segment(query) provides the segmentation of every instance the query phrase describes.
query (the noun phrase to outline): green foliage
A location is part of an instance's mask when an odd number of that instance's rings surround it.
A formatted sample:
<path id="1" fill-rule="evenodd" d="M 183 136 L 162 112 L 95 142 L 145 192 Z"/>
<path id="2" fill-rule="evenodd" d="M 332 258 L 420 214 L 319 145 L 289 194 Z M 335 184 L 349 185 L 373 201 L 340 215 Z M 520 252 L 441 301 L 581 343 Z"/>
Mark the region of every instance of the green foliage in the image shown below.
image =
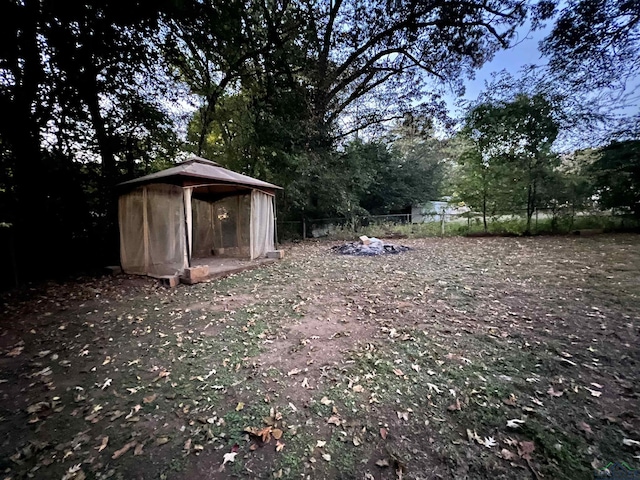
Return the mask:
<path id="1" fill-rule="evenodd" d="M 460 179 L 457 185 L 458 196 L 483 212 L 485 229 L 487 224 L 486 219 L 492 209 L 505 211 L 510 209 L 526 207 L 529 232 L 531 215 L 540 204 L 545 201 L 543 184 L 553 175 L 554 168 L 560 163 L 558 157 L 550 150 L 558 134 L 559 129 L 554 113 L 554 104 L 542 94 L 529 95 L 516 92 L 510 100 L 491 100 L 476 106 L 468 112 L 461 135 L 469 144 L 459 159 L 459 168 Z"/>
<path id="2" fill-rule="evenodd" d="M 363 3 L 350 0 L 331 3 L 293 2 L 271 4 L 228 2 L 223 6 L 199 5 L 192 17 L 172 22 L 167 44 L 168 57 L 177 74 L 202 101 L 190 124 L 189 148 L 198 154 L 209 156 L 234 169 L 269 180 L 286 188 L 278 210 L 285 215 L 349 216 L 367 211 L 383 212 L 405 207 L 410 201 L 436 196 L 443 168 L 432 156 L 433 145 L 417 142 L 402 152 L 401 161 L 389 161 L 394 152 L 357 151 L 347 145 L 354 134 L 371 134 L 375 128 L 412 111 L 425 118 L 444 117 L 444 105 L 429 76 L 460 87 L 462 76 L 486 61 L 499 48 L 507 45 L 527 10 L 524 5 L 509 1 L 471 2 L 462 9 L 452 5 L 439 6 L 397 3 L 391 7 L 386 0 Z M 362 160 L 364 155 L 373 155 L 377 168 Z"/>
<path id="3" fill-rule="evenodd" d="M 602 207 L 618 209 L 624 212 L 628 212 L 636 217 L 640 217 L 640 139 L 621 142 L 614 142 L 600 150 L 599 156 L 588 168 L 589 173 L 593 175 L 595 192 Z"/>
<path id="4" fill-rule="evenodd" d="M 596 177 L 602 205 L 620 207 L 636 214 L 632 160 L 628 156 L 618 162 L 612 149 L 593 170 L 564 171 L 550 148 L 569 114 L 560 119 L 553 84 L 540 91 L 510 89 L 503 98 L 483 98 L 467 118 L 466 147 L 434 138 L 434 123 L 445 119 L 444 84 L 460 89 L 463 79 L 516 38 L 516 30 L 529 14 L 535 29 L 555 12 L 552 4 L 497 0 L 452 3 L 367 1 L 217 2 L 118 1 L 76 3 L 26 0 L 8 2 L 0 18 L 0 138 L 0 225 L 11 224 L 24 271 L 48 261 L 38 242 L 43 232 L 58 232 L 50 238 L 49 251 L 77 253 L 84 244 L 81 264 L 117 262 L 115 183 L 172 165 L 181 148 L 211 158 L 230 168 L 284 186 L 279 202 L 280 217 L 338 216 L 346 218 L 401 210 L 410 204 L 439 197 L 449 168 L 455 169 L 452 188 L 460 199 L 490 215 L 496 210 L 526 207 L 530 216 L 539 204 L 561 209 L 588 204 L 589 181 Z M 553 54 L 552 67 L 559 72 L 563 53 L 568 55 L 567 71 L 573 75 L 585 61 L 596 61 L 595 76 L 611 61 L 616 67 L 611 75 L 598 77 L 619 81 L 637 70 L 637 22 L 631 22 L 632 6 L 604 0 L 591 4 L 574 0 L 565 5 L 545 48 Z M 181 145 L 176 127 L 185 119 L 187 145 Z M 188 118 L 178 118 L 187 100 L 196 106 Z M 613 27 L 628 35 L 610 35 Z M 451 168 L 452 155 L 460 160 Z"/>
<path id="5" fill-rule="evenodd" d="M 603 87 L 624 90 L 626 82 L 640 71 L 640 26 L 637 1 L 599 0 L 572 0 L 564 4 L 551 32 L 542 43 L 542 53 L 551 57 L 550 70 L 561 80 L 570 82 L 575 88 L 593 90 Z"/>
<path id="6" fill-rule="evenodd" d="M 117 257 L 117 207 L 113 187 L 120 181 L 139 174 L 152 165 L 156 158 L 174 158 L 176 150 L 176 138 L 163 99 L 170 99 L 167 89 L 159 87 L 166 80 L 159 68 L 161 58 L 157 44 L 149 40 L 160 32 L 160 17 L 172 7 L 162 2 L 76 2 L 8 2 L 1 16 L 0 89 L 0 109 L 5 113 L 0 120 L 0 188 L 8 192 L 0 207 L 0 218 L 13 224 L 16 247 L 13 262 L 21 266 L 20 271 L 44 272 L 56 269 L 78 268 L 73 259 L 85 268 L 95 263 L 114 262 Z M 47 248 L 42 248 L 42 235 L 47 237 Z M 53 261 L 50 251 L 57 252 Z"/>

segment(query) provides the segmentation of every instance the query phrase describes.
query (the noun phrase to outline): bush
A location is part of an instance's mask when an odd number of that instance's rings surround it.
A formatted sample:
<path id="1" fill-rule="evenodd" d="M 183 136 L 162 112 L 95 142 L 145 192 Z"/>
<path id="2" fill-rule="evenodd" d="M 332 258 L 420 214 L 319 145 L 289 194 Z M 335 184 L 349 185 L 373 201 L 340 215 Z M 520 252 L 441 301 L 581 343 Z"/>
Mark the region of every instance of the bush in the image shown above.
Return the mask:
<path id="1" fill-rule="evenodd" d="M 593 214 L 591 215 L 570 215 L 546 216 L 538 219 L 532 218 L 531 225 L 532 234 L 568 234 L 576 230 L 591 229 L 601 229 L 607 232 L 614 232 L 636 230 L 640 227 L 638 220 L 630 217 Z M 336 225 L 327 230 L 326 238 L 337 240 L 353 240 L 362 235 L 380 238 L 418 238 L 442 236 L 441 221 L 433 221 L 419 224 L 386 222 L 355 228 L 350 225 Z M 488 230 L 486 234 L 491 235 L 520 236 L 526 232 L 526 218 L 512 215 L 491 218 L 488 222 Z M 482 218 L 474 217 L 470 219 L 462 218 L 445 223 L 445 236 L 485 235 Z"/>

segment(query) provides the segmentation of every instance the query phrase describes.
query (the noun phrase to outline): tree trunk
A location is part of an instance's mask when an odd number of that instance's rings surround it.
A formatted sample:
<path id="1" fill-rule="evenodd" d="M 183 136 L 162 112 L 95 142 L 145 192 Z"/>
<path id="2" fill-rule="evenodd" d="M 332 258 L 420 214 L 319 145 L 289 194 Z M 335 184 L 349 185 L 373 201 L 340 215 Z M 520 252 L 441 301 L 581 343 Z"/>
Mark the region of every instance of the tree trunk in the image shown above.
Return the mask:
<path id="1" fill-rule="evenodd" d="M 528 187 L 527 200 L 527 220 L 525 233 L 526 235 L 530 235 L 531 231 L 530 226 L 531 228 L 531 219 L 533 212 L 532 203 L 533 205 L 533 203 L 532 187 L 530 183 Z"/>
<path id="2" fill-rule="evenodd" d="M 484 232 L 486 233 L 488 232 L 488 228 L 486 214 L 487 210 L 486 193 L 486 191 L 483 195 L 483 207 L 482 205 L 483 218 Z"/>
<path id="3" fill-rule="evenodd" d="M 208 133 L 209 124 L 213 119 L 213 117 L 217 103 L 221 95 L 218 91 L 223 91 L 229 81 L 229 77 L 225 77 L 219 86 L 214 87 L 217 91 L 207 96 L 206 104 L 201 111 L 200 120 L 200 129 L 197 146 L 197 155 L 201 157 L 204 148 L 206 137 Z"/>
<path id="4" fill-rule="evenodd" d="M 105 217 L 104 222 L 104 240 L 100 261 L 114 263 L 118 257 L 119 242 L 117 218 L 118 214 L 115 186 L 118 178 L 117 168 L 112 139 L 107 130 L 99 103 L 99 94 L 95 76 L 90 76 L 86 84 L 84 99 L 87 106 L 95 132 L 97 142 L 102 162 L 102 198 Z"/>
<path id="5" fill-rule="evenodd" d="M 46 253 L 50 248 L 42 248 L 42 236 L 47 234 L 47 226 L 44 222 L 49 218 L 45 213 L 46 206 L 46 175 L 43 168 L 38 111 L 38 92 L 43 76 L 37 37 L 37 26 L 40 19 L 39 1 L 25 0 L 16 36 L 22 64 L 16 65 L 13 101 L 9 105 L 11 112 L 2 120 L 3 138 L 9 145 L 13 166 L 13 186 L 15 190 L 13 216 L 10 220 L 14 226 L 18 275 L 18 282 L 25 279 L 18 274 L 22 271 L 30 271 L 39 264 L 44 263 Z M 52 244 L 56 237 L 48 237 Z"/>

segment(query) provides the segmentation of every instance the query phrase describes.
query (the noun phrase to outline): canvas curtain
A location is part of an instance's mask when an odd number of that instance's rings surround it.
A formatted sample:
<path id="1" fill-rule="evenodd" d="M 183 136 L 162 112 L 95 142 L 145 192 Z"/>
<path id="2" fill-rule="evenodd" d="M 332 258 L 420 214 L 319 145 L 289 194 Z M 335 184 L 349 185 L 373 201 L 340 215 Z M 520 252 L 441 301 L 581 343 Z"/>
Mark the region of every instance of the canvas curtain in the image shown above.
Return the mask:
<path id="1" fill-rule="evenodd" d="M 121 265 L 126 273 L 157 276 L 181 273 L 187 265 L 185 231 L 185 200 L 182 187 L 170 185 L 159 184 L 139 187 L 119 197 L 119 217 Z"/>
<path id="2" fill-rule="evenodd" d="M 201 258 L 211 256 L 214 245 L 214 212 L 213 203 L 195 198 L 192 198 L 193 228 L 192 234 L 193 240 L 192 258 Z"/>
<path id="3" fill-rule="evenodd" d="M 201 258 L 216 255 L 227 257 L 249 258 L 250 254 L 250 242 L 251 198 L 250 194 L 229 196 L 215 201 L 209 201 L 204 197 L 192 199 L 193 224 L 193 258 Z"/>
<path id="4" fill-rule="evenodd" d="M 274 212 L 273 197 L 257 190 L 253 190 L 251 196 L 251 223 L 250 227 L 251 249 L 251 259 L 259 258 L 266 255 L 266 253 L 275 249 L 274 244 Z"/>

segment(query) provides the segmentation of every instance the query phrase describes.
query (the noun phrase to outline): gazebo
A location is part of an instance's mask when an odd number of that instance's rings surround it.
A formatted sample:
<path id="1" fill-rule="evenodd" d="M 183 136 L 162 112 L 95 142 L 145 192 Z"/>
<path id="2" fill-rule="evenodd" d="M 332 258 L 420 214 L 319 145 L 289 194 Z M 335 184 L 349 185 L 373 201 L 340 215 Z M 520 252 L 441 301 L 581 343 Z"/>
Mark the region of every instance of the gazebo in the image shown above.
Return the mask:
<path id="1" fill-rule="evenodd" d="M 275 248 L 275 191 L 282 188 L 226 169 L 215 162 L 198 157 L 192 157 L 174 167 L 119 184 L 119 222 L 121 267 L 125 273 L 148 275 L 157 277 L 182 275 L 196 265 L 205 265 L 209 259 L 232 258 L 254 260 L 264 256 Z"/>

